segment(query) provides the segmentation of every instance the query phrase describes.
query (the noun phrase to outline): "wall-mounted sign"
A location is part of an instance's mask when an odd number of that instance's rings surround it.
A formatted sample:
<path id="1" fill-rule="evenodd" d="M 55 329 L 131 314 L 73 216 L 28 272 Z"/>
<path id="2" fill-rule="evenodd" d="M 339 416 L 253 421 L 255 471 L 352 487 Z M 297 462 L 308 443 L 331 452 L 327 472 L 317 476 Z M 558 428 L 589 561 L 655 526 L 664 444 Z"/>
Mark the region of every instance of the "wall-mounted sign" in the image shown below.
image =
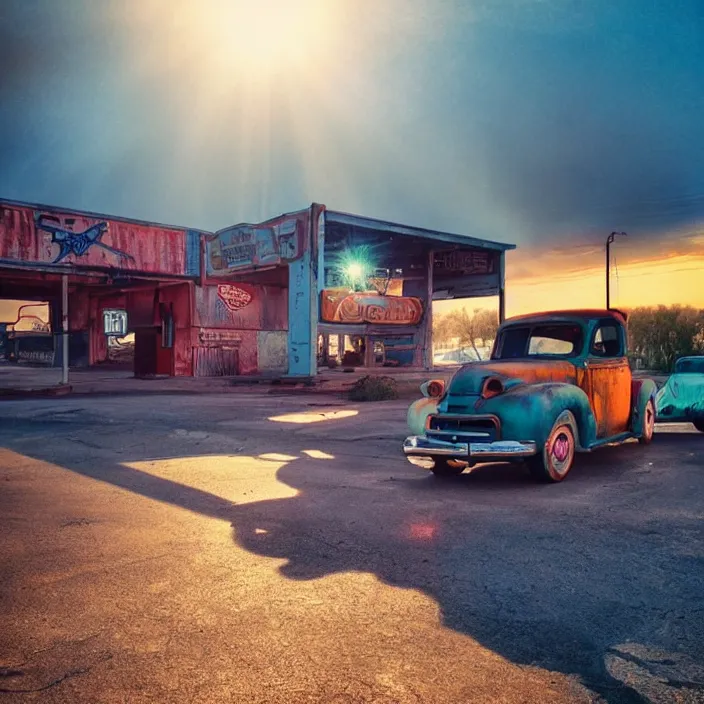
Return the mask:
<path id="1" fill-rule="evenodd" d="M 323 291 L 321 295 L 321 320 L 325 322 L 355 324 L 367 323 L 371 324 L 414 325 L 418 324 L 422 318 L 423 312 L 423 302 L 417 297 L 383 296 L 375 292 L 351 293 L 346 289 L 329 289 Z"/>
<path id="2" fill-rule="evenodd" d="M 127 314 L 126 310 L 114 309 L 103 309 L 103 322 L 104 334 L 108 336 L 119 337 L 123 337 L 127 335 Z"/>
<path id="3" fill-rule="evenodd" d="M 288 219 L 276 225 L 270 226 L 244 225 L 222 231 L 206 240 L 207 264 L 207 273 L 211 276 L 218 276 L 253 268 L 278 265 L 292 261 L 300 257 L 302 253 L 302 230 L 298 220 Z"/>
<path id="4" fill-rule="evenodd" d="M 436 252 L 434 256 L 434 271 L 438 273 L 448 273 L 470 275 L 483 275 L 495 273 L 497 266 L 497 257 L 495 253 L 484 250 L 449 250 Z"/>
<path id="5" fill-rule="evenodd" d="M 199 332 L 199 341 L 202 346 L 221 346 L 238 347 L 242 341 L 242 337 L 240 333 L 236 331 L 226 330 L 209 330 L 201 328 Z"/>
<path id="6" fill-rule="evenodd" d="M 235 312 L 247 306 L 254 299 L 254 288 L 246 284 L 240 284 L 236 285 L 228 284 L 218 284 L 217 289 L 218 297 L 230 311 Z"/>

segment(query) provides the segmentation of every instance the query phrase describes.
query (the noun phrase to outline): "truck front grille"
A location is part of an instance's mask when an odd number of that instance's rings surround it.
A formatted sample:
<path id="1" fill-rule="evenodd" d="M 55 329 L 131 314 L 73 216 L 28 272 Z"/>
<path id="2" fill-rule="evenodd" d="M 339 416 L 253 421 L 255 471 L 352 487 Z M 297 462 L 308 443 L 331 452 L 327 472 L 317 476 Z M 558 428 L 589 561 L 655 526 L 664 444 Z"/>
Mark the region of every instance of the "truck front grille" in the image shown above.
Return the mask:
<path id="1" fill-rule="evenodd" d="M 460 437 L 472 438 L 484 442 L 493 442 L 500 439 L 500 426 L 497 418 L 493 416 L 477 416 L 440 414 L 429 416 L 427 431 L 428 436 L 441 438 L 448 435 Z"/>

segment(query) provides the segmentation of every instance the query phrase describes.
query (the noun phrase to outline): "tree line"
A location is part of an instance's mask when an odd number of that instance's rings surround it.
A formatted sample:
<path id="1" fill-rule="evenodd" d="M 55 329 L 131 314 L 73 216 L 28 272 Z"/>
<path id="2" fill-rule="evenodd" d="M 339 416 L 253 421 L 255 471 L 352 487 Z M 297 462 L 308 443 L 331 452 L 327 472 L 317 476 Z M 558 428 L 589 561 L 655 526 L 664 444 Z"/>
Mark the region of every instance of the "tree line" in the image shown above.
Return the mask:
<path id="1" fill-rule="evenodd" d="M 704 310 L 688 306 L 675 305 L 669 306 L 660 305 L 653 307 L 638 307 L 625 311 L 628 315 L 629 356 L 633 365 L 655 371 L 669 372 L 679 357 L 704 353 Z M 456 345 L 462 350 L 472 349 L 480 357 L 478 347 L 485 347 L 494 341 L 499 322 L 497 311 L 480 308 L 472 309 L 462 308 L 448 313 L 433 316 L 433 338 L 436 346 Z"/>
<path id="2" fill-rule="evenodd" d="M 660 305 L 656 307 L 639 307 L 625 311 L 628 315 L 629 354 L 632 360 L 639 363 L 643 368 L 657 371 L 670 372 L 676 360 L 680 357 L 700 354 L 704 354 L 704 310 L 688 306 L 675 305 L 671 306 Z"/>

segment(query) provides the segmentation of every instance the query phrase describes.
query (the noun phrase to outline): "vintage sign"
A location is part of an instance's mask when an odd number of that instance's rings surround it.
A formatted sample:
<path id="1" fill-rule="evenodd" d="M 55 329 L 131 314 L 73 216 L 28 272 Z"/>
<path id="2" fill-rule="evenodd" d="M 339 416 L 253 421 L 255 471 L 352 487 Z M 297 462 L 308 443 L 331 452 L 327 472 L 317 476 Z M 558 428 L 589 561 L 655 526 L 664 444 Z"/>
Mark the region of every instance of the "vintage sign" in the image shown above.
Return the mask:
<path id="1" fill-rule="evenodd" d="M 123 337 L 127 335 L 127 311 L 120 309 L 103 309 L 103 328 L 105 336 Z"/>
<path id="2" fill-rule="evenodd" d="M 242 340 L 241 334 L 237 331 L 225 330 L 209 330 L 201 328 L 199 332 L 199 340 L 202 346 L 221 346 L 221 345 L 233 347 L 239 346 Z"/>
<path id="3" fill-rule="evenodd" d="M 497 270 L 495 253 L 484 250 L 447 250 L 434 253 L 434 271 L 441 273 L 449 273 L 469 275 L 481 275 L 492 274 Z"/>
<path id="4" fill-rule="evenodd" d="M 253 268 L 279 265 L 299 258 L 302 253 L 302 231 L 297 219 L 289 219 L 272 226 L 244 225 L 222 231 L 206 240 L 208 274 L 212 276 L 222 275 Z"/>
<path id="5" fill-rule="evenodd" d="M 240 310 L 250 304 L 254 297 L 254 289 L 246 284 L 240 284 L 236 285 L 228 284 L 218 284 L 217 289 L 218 297 L 230 311 L 235 312 Z"/>
<path id="6" fill-rule="evenodd" d="M 348 289 L 330 289 L 322 291 L 321 310 L 321 320 L 325 322 L 355 324 L 367 324 L 414 325 L 419 324 L 423 314 L 423 305 L 420 299 L 412 297 L 384 296 L 374 292 L 350 293 Z"/>

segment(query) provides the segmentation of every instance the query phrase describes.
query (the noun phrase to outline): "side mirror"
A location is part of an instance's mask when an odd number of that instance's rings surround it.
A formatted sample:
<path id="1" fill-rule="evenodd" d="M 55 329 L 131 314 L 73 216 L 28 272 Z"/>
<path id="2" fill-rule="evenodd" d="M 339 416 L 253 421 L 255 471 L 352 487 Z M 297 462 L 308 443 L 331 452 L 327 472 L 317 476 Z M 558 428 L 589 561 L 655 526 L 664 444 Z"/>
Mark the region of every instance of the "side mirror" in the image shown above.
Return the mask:
<path id="1" fill-rule="evenodd" d="M 422 384 L 420 388 L 422 395 L 427 398 L 441 398 L 445 391 L 445 382 L 442 380 L 432 380 Z"/>

